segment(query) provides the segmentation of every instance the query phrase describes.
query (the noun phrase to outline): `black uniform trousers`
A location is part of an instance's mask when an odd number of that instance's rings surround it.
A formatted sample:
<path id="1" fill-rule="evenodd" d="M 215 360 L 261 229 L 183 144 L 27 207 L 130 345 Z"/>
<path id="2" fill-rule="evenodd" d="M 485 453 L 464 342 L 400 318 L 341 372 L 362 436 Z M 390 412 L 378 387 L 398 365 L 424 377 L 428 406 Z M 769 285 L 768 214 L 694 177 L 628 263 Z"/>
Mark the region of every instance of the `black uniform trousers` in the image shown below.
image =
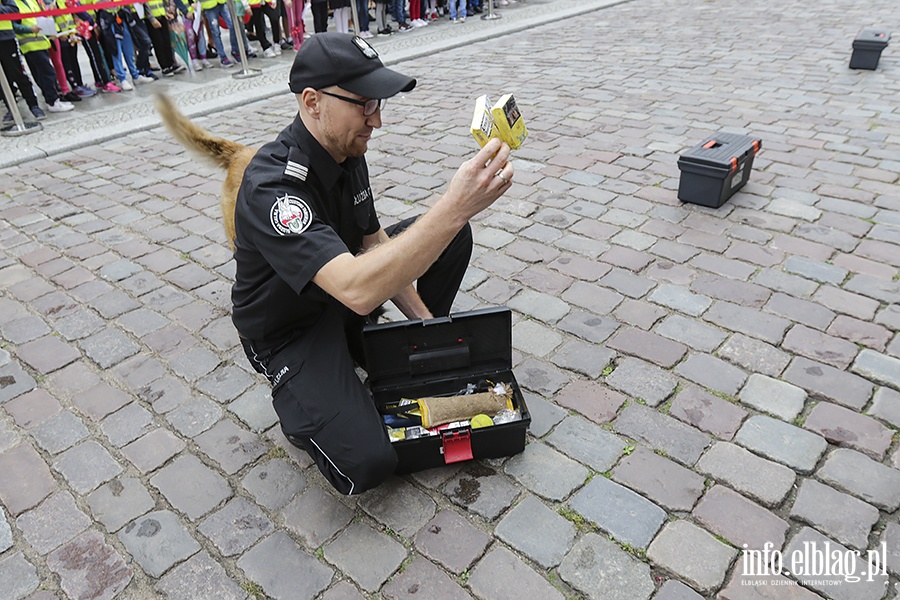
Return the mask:
<path id="1" fill-rule="evenodd" d="M 361 351 L 362 329 L 366 320 L 335 302 L 315 324 L 270 356 L 259 357 L 248 340 L 243 340 L 244 348 L 254 368 L 266 375 L 273 385 L 273 401 L 283 431 L 292 443 L 307 450 L 326 479 L 343 495 L 359 494 L 380 484 L 395 471 L 397 457 L 369 392 L 356 373 L 356 364 L 366 368 Z M 416 284 L 419 295 L 435 316 L 447 316 L 471 257 L 472 243 L 471 228 L 467 225 Z M 412 218 L 386 230 L 389 235 L 395 235 L 413 223 Z"/>
<path id="2" fill-rule="evenodd" d="M 38 101 L 33 88 L 31 81 L 23 69 L 16 39 L 4 39 L 0 41 L 0 63 L 6 76 L 8 82 L 13 90 L 17 89 L 30 108 L 38 105 Z M 8 104 L 5 95 L 1 94 L 4 104 Z"/>

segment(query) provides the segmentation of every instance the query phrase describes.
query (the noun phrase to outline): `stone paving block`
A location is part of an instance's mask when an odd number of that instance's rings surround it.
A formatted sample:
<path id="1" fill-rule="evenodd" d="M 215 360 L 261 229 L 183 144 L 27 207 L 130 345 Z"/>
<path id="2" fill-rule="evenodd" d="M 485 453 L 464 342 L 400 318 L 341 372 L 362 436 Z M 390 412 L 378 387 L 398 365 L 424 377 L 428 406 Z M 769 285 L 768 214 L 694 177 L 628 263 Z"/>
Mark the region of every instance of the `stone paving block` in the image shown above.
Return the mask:
<path id="1" fill-rule="evenodd" d="M 227 480 L 201 463 L 195 456 L 189 454 L 180 457 L 162 469 L 150 479 L 150 484 L 157 488 L 168 500 L 174 508 L 186 514 L 191 521 L 195 521 L 217 506 L 232 495 L 232 490 Z"/>
<path id="2" fill-rule="evenodd" d="M 368 592 L 374 593 L 400 565 L 407 556 L 407 551 L 401 544 L 390 537 L 361 523 L 352 523 L 333 541 L 324 546 L 324 557 Z"/>
<path id="3" fill-rule="evenodd" d="M 574 510 L 607 532 L 619 542 L 638 549 L 646 548 L 666 519 L 666 512 L 651 501 L 621 485 L 603 477 L 595 477 L 569 501 L 569 506 Z"/>
<path id="4" fill-rule="evenodd" d="M 75 313 L 62 318 L 55 325 L 55 330 L 63 336 L 66 340 L 71 341 L 79 340 L 96 333 L 103 329 L 106 325 L 106 320 L 97 315 L 92 312 Z"/>
<path id="5" fill-rule="evenodd" d="M 534 496 L 528 496 L 508 512 L 495 528 L 495 534 L 502 540 L 545 569 L 550 569 L 560 564 L 566 554 L 571 548 L 575 538 L 576 530 L 574 525 L 546 506 Z"/>
<path id="6" fill-rule="evenodd" d="M 7 342 L 18 345 L 26 343 L 48 334 L 51 330 L 41 318 L 29 315 L 6 323 L 0 327 L 0 334 Z"/>
<path id="7" fill-rule="evenodd" d="M 488 520 L 493 520 L 509 508 L 521 492 L 521 488 L 517 486 L 506 477 L 499 474 L 493 469 L 478 462 L 469 462 L 450 478 L 439 488 L 452 502 Z"/>
<path id="8" fill-rule="evenodd" d="M 716 485 L 710 488 L 691 513 L 698 523 L 713 533 L 721 536 L 736 547 L 762 550 L 765 544 L 771 544 L 774 549 L 780 551 L 784 543 L 789 524 L 771 512 L 747 499 L 733 490 L 721 485 Z"/>
<path id="9" fill-rule="evenodd" d="M 524 319 L 517 322 L 513 327 L 513 347 L 518 351 L 540 357 L 545 357 L 562 343 L 564 338 L 548 327 L 533 320 Z"/>
<path id="10" fill-rule="evenodd" d="M 443 600 L 467 600 L 472 597 L 455 581 L 425 558 L 416 557 L 411 563 L 382 588 L 382 597 L 398 600 L 413 600 L 419 598 L 439 598 Z M 357 591 L 348 584 L 343 584 L 352 589 L 347 591 L 346 595 L 334 596 L 333 600 L 354 600 L 363 598 Z M 332 600 L 331 596 L 327 594 L 322 596 L 323 600 Z"/>
<path id="11" fill-rule="evenodd" d="M 595 314 L 609 314 L 625 299 L 622 295 L 594 284 L 576 281 L 562 294 L 561 299 L 570 304 L 584 309 Z"/>
<path id="12" fill-rule="evenodd" d="M 60 586 L 69 598 L 87 598 L 109 600 L 116 597 L 132 580 L 133 572 L 122 557 L 113 547 L 106 543 L 102 535 L 94 531 L 88 531 L 54 551 L 47 558 L 47 566 L 60 577 Z"/>
<path id="13" fill-rule="evenodd" d="M 827 335 L 801 325 L 795 325 L 787 334 L 782 343 L 782 348 L 789 351 L 830 365 L 842 369 L 846 369 L 857 355 L 858 348 L 854 343 Z"/>
<path id="14" fill-rule="evenodd" d="M 208 375 L 199 380 L 196 384 L 197 389 L 221 403 L 230 402 L 239 396 L 259 380 L 242 369 L 232 364 L 227 364 L 218 368 Z"/>
<path id="15" fill-rule="evenodd" d="M 271 532 L 274 526 L 259 507 L 245 499 L 239 497 L 231 500 L 223 507 L 203 520 L 197 528 L 201 533 L 213 542 L 218 551 L 225 556 L 233 556 L 244 552 L 261 538 Z"/>
<path id="16" fill-rule="evenodd" d="M 880 387 L 875 391 L 872 404 L 866 413 L 889 424 L 895 428 L 900 429 L 900 393 L 888 388 Z M 10 407 L 8 403 L 6 407 L 8 411 Z"/>
<path id="17" fill-rule="evenodd" d="M 683 362 L 676 367 L 675 372 L 684 377 L 704 387 L 718 391 L 731 396 L 735 396 L 747 377 L 743 371 L 715 357 L 704 354 L 692 354 Z"/>
<path id="18" fill-rule="evenodd" d="M 22 552 L 16 552 L 0 559 L 0 581 L 6 582 L 0 593 L 0 600 L 19 600 L 34 591 L 41 583 L 36 569 L 25 557 Z"/>
<path id="19" fill-rule="evenodd" d="M 20 443 L 22 437 L 19 430 L 13 426 L 12 420 L 6 417 L 0 416 L 0 453 L 1 453 L 12 448 Z"/>
<path id="20" fill-rule="evenodd" d="M 0 506 L 0 554 L 1 554 L 13 546 L 13 542 L 12 531 L 6 516 L 5 510 Z"/>
<path id="21" fill-rule="evenodd" d="M 551 359 L 554 365 L 581 373 L 592 379 L 598 378 L 606 367 L 610 364 L 615 357 L 615 352 L 594 344 L 587 343 L 580 340 L 572 340 L 557 348 Z"/>
<path id="22" fill-rule="evenodd" d="M 147 514 L 133 521 L 120 531 L 117 537 L 138 565 L 150 576 L 158 578 L 174 565 L 191 556 L 201 549 L 199 543 L 194 539 L 175 514 L 166 510 L 159 510 Z"/>
<path id="23" fill-rule="evenodd" d="M 560 577 L 567 583 L 592 600 L 647 600 L 655 589 L 648 565 L 635 559 L 612 542 L 594 533 L 589 533 L 579 540 L 560 566 L 559 571 Z"/>
<path id="24" fill-rule="evenodd" d="M 0 470 L 4 475 L 0 480 L 0 500 L 12 516 L 16 516 L 26 510 L 35 506 L 56 489 L 57 485 L 41 456 L 29 444 L 20 444 L 0 454 Z"/>
<path id="25" fill-rule="evenodd" d="M 739 394 L 740 403 L 775 416 L 786 422 L 792 422 L 802 411 L 807 397 L 806 393 L 800 388 L 785 382 L 764 375 L 753 373 Z"/>
<path id="26" fill-rule="evenodd" d="M 232 421 L 224 419 L 212 428 L 196 437 L 195 441 L 199 448 L 213 460 L 217 462 L 227 474 L 233 474 L 265 453 L 267 449 L 264 443 L 257 435 L 250 433 L 236 425 Z"/>
<path id="27" fill-rule="evenodd" d="M 101 382 L 87 390 L 73 395 L 72 404 L 93 421 L 98 421 L 132 402 L 132 398 L 127 393 L 104 382 Z"/>
<path id="28" fill-rule="evenodd" d="M 555 323 L 570 311 L 569 305 L 553 295 L 525 289 L 508 302 L 509 308 L 549 324 Z"/>
<path id="29" fill-rule="evenodd" d="M 618 306 L 613 314 L 616 319 L 624 323 L 646 330 L 650 329 L 653 325 L 667 314 L 663 308 L 643 301 L 628 299 Z"/>
<path id="30" fill-rule="evenodd" d="M 40 447 L 51 454 L 57 454 L 69 448 L 91 434 L 80 419 L 69 411 L 62 411 L 34 428 L 31 433 Z"/>
<path id="31" fill-rule="evenodd" d="M 804 526 L 791 540 L 785 550 L 784 555 L 791 556 L 798 552 L 803 561 L 804 570 L 801 574 L 792 573 L 792 578 L 796 578 L 815 591 L 832 600 L 879 600 L 884 597 L 888 580 L 887 576 L 879 575 L 873 576 L 871 581 L 860 573 L 860 581 L 850 584 L 844 581 L 846 575 L 827 575 L 822 568 L 815 568 L 812 562 L 812 550 L 824 550 L 827 544 L 830 551 L 840 556 L 846 556 L 850 549 L 810 528 Z M 856 563 L 861 567 L 866 564 L 863 560 Z"/>
<path id="32" fill-rule="evenodd" d="M 245 392 L 228 406 L 228 410 L 237 416 L 253 431 L 258 433 L 265 430 L 278 423 L 278 416 L 274 409 L 271 396 L 271 388 L 267 385 L 258 385 Z"/>
<path id="33" fill-rule="evenodd" d="M 805 389 L 813 395 L 854 409 L 859 410 L 868 403 L 872 393 L 873 385 L 868 381 L 856 375 L 819 363 L 800 357 L 795 357 L 783 375 L 783 379 L 793 384 Z"/>
<path id="34" fill-rule="evenodd" d="M 884 355 L 869 349 L 864 349 L 859 354 L 853 364 L 851 370 L 855 373 L 870 380 L 896 389 L 900 389 L 900 359 Z"/>
<path id="35" fill-rule="evenodd" d="M 612 472 L 612 479 L 638 492 L 668 510 L 689 512 L 703 493 L 706 482 L 703 477 L 647 449 L 639 447 L 622 459 Z"/>
<path id="36" fill-rule="evenodd" d="M 81 353 L 74 347 L 52 335 L 48 335 L 17 347 L 17 354 L 19 358 L 41 374 L 47 374 L 58 370 L 73 362 L 81 357 Z"/>
<path id="37" fill-rule="evenodd" d="M 782 575 L 771 575 L 765 576 L 745 575 L 742 568 L 735 568 L 727 586 L 719 594 L 718 598 L 725 600 L 821 600 L 822 597 Z"/>
<path id="38" fill-rule="evenodd" d="M 35 380 L 16 362 L 11 362 L 4 366 L 0 367 L 0 404 L 4 404 L 10 400 L 34 389 L 36 384 Z"/>
<path id="39" fill-rule="evenodd" d="M 670 579 L 661 586 L 658 592 L 654 597 L 654 600 L 702 600 L 702 597 L 686 585 L 674 579 Z"/>
<path id="40" fill-rule="evenodd" d="M 856 274 L 844 286 L 845 290 L 859 294 L 879 301 L 885 303 L 896 303 L 900 302 L 900 285 L 895 281 L 885 281 L 879 278 L 861 274 Z"/>
<path id="41" fill-rule="evenodd" d="M 880 541 L 884 544 L 887 555 L 886 565 L 881 566 L 894 575 L 900 574 L 900 524 L 894 523 L 888 523 L 885 528 Z"/>
<path id="42" fill-rule="evenodd" d="M 715 350 L 727 337 L 726 333 L 716 328 L 706 325 L 701 322 L 678 315 L 670 315 L 656 329 L 657 333 L 678 342 L 685 344 L 693 349 L 709 352 Z"/>
<path id="43" fill-rule="evenodd" d="M 567 414 L 566 410 L 546 400 L 539 396 L 525 392 L 524 396 L 532 421 L 528 431 L 537 438 L 543 437 L 554 427 L 565 418 Z"/>
<path id="44" fill-rule="evenodd" d="M 546 439 L 548 443 L 568 456 L 582 462 L 592 469 L 601 473 L 609 470 L 621 454 L 625 447 L 625 443 L 615 435 L 594 424 L 575 416 L 567 416 Z"/>
<path id="45" fill-rule="evenodd" d="M 171 432 L 166 429 L 158 428 L 126 446 L 121 449 L 122 453 L 144 474 L 151 472 L 161 466 L 172 457 L 176 455 L 185 448 L 185 443 Z"/>
<path id="46" fill-rule="evenodd" d="M 690 284 L 690 290 L 695 293 L 745 306 L 760 308 L 764 305 L 771 295 L 771 291 L 761 286 L 751 283 L 713 275 L 700 275 Z"/>
<path id="47" fill-rule="evenodd" d="M 107 369 L 136 354 L 140 351 L 140 347 L 123 332 L 118 329 L 109 328 L 82 340 L 79 344 L 85 354 L 95 362 L 102 369 Z"/>
<path id="48" fill-rule="evenodd" d="M 48 498 L 36 508 L 19 516 L 16 521 L 16 525 L 22 532 L 26 540 L 39 554 L 44 555 L 75 537 L 91 525 L 91 521 L 89 517 L 79 510 L 72 495 L 66 491 L 60 491 Z"/>
<path id="49" fill-rule="evenodd" d="M 803 474 L 812 472 L 827 447 L 827 441 L 821 436 L 764 415 L 756 415 L 746 420 L 734 439 L 736 443 L 760 455 L 786 465 Z"/>
<path id="50" fill-rule="evenodd" d="M 645 332 L 639 329 L 627 327 L 619 330 L 607 343 L 609 347 L 644 359 L 663 367 L 670 367 L 678 363 L 687 351 L 685 346 L 662 337 L 652 332 Z"/>
<path id="51" fill-rule="evenodd" d="M 770 344 L 780 344 L 785 332 L 790 327 L 791 322 L 780 317 L 751 308 L 741 306 L 717 300 L 704 315 L 705 319 L 723 328 L 742 333 L 750 337 L 759 339 Z"/>
<path id="52" fill-rule="evenodd" d="M 247 598 L 247 593 L 234 581 L 227 574 L 221 565 L 213 560 L 207 552 L 203 551 L 196 554 L 186 561 L 173 569 L 156 584 L 155 589 L 162 594 L 168 600 L 194 600 L 204 597 L 215 598 L 219 600 L 243 600 Z"/>
<path id="53" fill-rule="evenodd" d="M 812 409 L 804 424 L 804 428 L 819 434 L 833 444 L 858 450 L 879 461 L 883 459 L 891 443 L 894 431 L 884 426 L 875 419 L 836 405 L 825 402 L 821 402 Z"/>
<path id="54" fill-rule="evenodd" d="M 532 358 L 528 358 L 520 364 L 515 366 L 515 373 L 520 386 L 547 397 L 553 396 L 570 381 L 570 377 L 566 374 L 542 361 Z"/>
<path id="55" fill-rule="evenodd" d="M 169 319 L 152 310 L 145 308 L 139 308 L 119 316 L 116 320 L 119 325 L 127 331 L 138 337 L 142 337 L 148 334 L 159 330 L 171 323 Z"/>
<path id="56" fill-rule="evenodd" d="M 648 549 L 647 556 L 652 563 L 685 581 L 702 593 L 708 593 L 722 584 L 730 564 L 736 555 L 737 551 L 717 540 L 709 533 L 693 524 L 683 520 L 675 520 L 667 523 Z"/>
<path id="57" fill-rule="evenodd" d="M 678 382 L 677 378 L 670 372 L 636 358 L 627 357 L 618 362 L 614 371 L 606 377 L 606 384 L 636 399 L 640 399 L 650 406 L 657 406 L 669 397 L 676 387 Z"/>
<path id="58" fill-rule="evenodd" d="M 826 333 L 846 339 L 854 343 L 863 345 L 883 353 L 891 337 L 891 332 L 882 326 L 852 318 L 844 315 L 838 315 L 828 328 Z"/>
<path id="59" fill-rule="evenodd" d="M 620 326 L 619 322 L 611 318 L 578 310 L 574 310 L 556 324 L 557 328 L 592 343 L 601 344 Z"/>
<path id="60" fill-rule="evenodd" d="M 869 533 L 879 517 L 879 511 L 873 506 L 812 479 L 802 481 L 790 512 L 791 518 L 813 526 L 840 542 L 858 550 L 866 550 Z"/>
<path id="61" fill-rule="evenodd" d="M 152 409 L 159 414 L 166 413 L 191 399 L 192 393 L 189 387 L 179 380 L 172 376 L 161 376 L 137 389 L 137 397 L 150 404 Z"/>
<path id="62" fill-rule="evenodd" d="M 409 483 L 398 477 L 389 479 L 359 499 L 358 506 L 377 521 L 404 538 L 410 537 L 421 528 L 434 516 L 436 508 L 432 499 Z"/>
<path id="63" fill-rule="evenodd" d="M 243 487 L 253 496 L 257 503 L 270 510 L 274 510 L 282 508 L 297 494 L 306 489 L 307 483 L 305 475 L 285 460 L 275 459 L 253 467 L 242 480 Z"/>
<path id="64" fill-rule="evenodd" d="M 153 508 L 155 504 L 154 500 L 141 482 L 137 479 L 129 477 L 123 477 L 114 479 L 100 487 L 85 498 L 93 518 L 103 524 L 111 534 L 129 522 Z"/>
<path id="65" fill-rule="evenodd" d="M 102 424 L 101 429 L 109 441 L 116 447 L 120 447 L 140 437 L 152 429 L 152 414 L 137 403 L 132 402 L 106 418 Z"/>
<path id="66" fill-rule="evenodd" d="M 668 416 L 641 405 L 634 404 L 625 408 L 614 423 L 615 431 L 632 438 L 664 453 L 675 460 L 687 466 L 694 464 L 711 441 L 711 437 Z"/>
<path id="67" fill-rule="evenodd" d="M 871 321 L 879 307 L 879 303 L 875 300 L 858 295 L 830 285 L 820 286 L 820 288 L 813 297 L 814 301 L 829 309 L 852 316 L 865 321 Z"/>
<path id="68" fill-rule="evenodd" d="M 61 453 L 52 464 L 53 469 L 61 473 L 72 489 L 78 493 L 84 495 L 122 472 L 122 467 L 109 453 L 103 446 L 92 440 L 88 440 Z"/>
<path id="69" fill-rule="evenodd" d="M 836 316 L 834 312 L 817 303 L 792 297 L 786 294 L 776 293 L 770 299 L 763 308 L 767 311 L 819 330 L 825 330 L 832 322 Z"/>
<path id="70" fill-rule="evenodd" d="M 676 395 L 669 409 L 669 415 L 697 428 L 712 434 L 721 439 L 730 440 L 738 430 L 742 422 L 748 413 L 738 406 L 704 391 L 694 386 L 688 386 Z"/>
<path id="71" fill-rule="evenodd" d="M 613 420 L 618 410 L 627 398 L 616 392 L 600 384 L 582 381 L 574 381 L 568 385 L 556 396 L 555 400 L 558 405 L 578 412 L 596 423 L 604 423 Z M 531 407 L 530 403 L 526 402 L 527 406 Z"/>
<path id="72" fill-rule="evenodd" d="M 208 374 L 216 368 L 220 362 L 219 356 L 204 347 L 193 347 L 169 359 L 168 363 L 171 370 L 177 375 L 191 383 Z"/>
<path id="73" fill-rule="evenodd" d="M 452 510 L 446 509 L 437 513 L 414 537 L 415 548 L 425 556 L 439 563 L 454 574 L 461 574 L 471 566 L 477 558 L 482 555 L 491 542 L 492 537 Z M 558 530 L 554 530 L 554 534 L 559 535 Z"/>
<path id="74" fill-rule="evenodd" d="M 219 422 L 223 414 L 222 408 L 215 402 L 203 396 L 191 398 L 183 402 L 166 414 L 166 419 L 172 427 L 185 437 L 192 438 L 197 436 Z"/>
<path id="75" fill-rule="evenodd" d="M 498 546 L 491 550 L 473 569 L 467 583 L 478 597 L 500 600 L 512 600 L 529 597 L 541 598 L 545 600 L 564 600 L 564 595 L 507 549 Z"/>
<path id="76" fill-rule="evenodd" d="M 894 512 L 900 505 L 900 471 L 889 467 L 852 450 L 844 449 L 836 449 L 828 457 L 816 474 L 818 478 L 875 506 L 888 512 Z"/>
<path id="77" fill-rule="evenodd" d="M 586 468 L 541 442 L 535 442 L 527 445 L 522 453 L 515 455 L 505 463 L 504 472 L 514 478 L 527 489 L 545 498 L 556 501 L 562 500 L 585 481 L 589 473 Z"/>
<path id="78" fill-rule="evenodd" d="M 712 303 L 712 299 L 707 296 L 693 293 L 687 288 L 682 286 L 670 284 L 661 284 L 648 296 L 648 300 L 674 310 L 696 317 L 701 315 L 709 308 Z"/>
<path id="79" fill-rule="evenodd" d="M 841 284 L 849 273 L 846 269 L 822 262 L 817 261 L 801 256 L 791 256 L 785 262 L 784 267 L 786 271 L 799 275 L 808 279 L 822 283 L 829 283 L 837 285 Z"/>
<path id="80" fill-rule="evenodd" d="M 795 479 L 795 474 L 791 469 L 760 457 L 734 444 L 726 442 L 716 442 L 703 456 L 697 464 L 697 470 L 729 486 L 768 507 L 778 506 L 792 489 Z"/>
<path id="81" fill-rule="evenodd" d="M 317 548 L 330 539 L 338 532 L 342 530 L 354 517 L 354 511 L 337 500 L 334 496 L 315 485 L 309 485 L 302 493 L 294 498 L 281 512 L 286 527 L 305 541 L 307 548 L 312 549 Z"/>

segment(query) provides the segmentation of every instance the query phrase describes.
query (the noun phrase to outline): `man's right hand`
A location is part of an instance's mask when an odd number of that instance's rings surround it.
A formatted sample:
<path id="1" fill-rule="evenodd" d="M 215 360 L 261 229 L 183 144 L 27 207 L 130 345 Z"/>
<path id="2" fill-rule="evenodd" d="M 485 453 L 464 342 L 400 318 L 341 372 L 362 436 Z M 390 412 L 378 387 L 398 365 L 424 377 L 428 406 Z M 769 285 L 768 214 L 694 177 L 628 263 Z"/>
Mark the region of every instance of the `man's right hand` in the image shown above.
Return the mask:
<path id="1" fill-rule="evenodd" d="M 462 164 L 451 180 L 444 198 L 459 212 L 459 217 L 466 222 L 493 203 L 509 189 L 514 175 L 514 166 L 509 162 L 510 148 L 506 143 L 494 138 L 489 141 L 475 156 Z"/>

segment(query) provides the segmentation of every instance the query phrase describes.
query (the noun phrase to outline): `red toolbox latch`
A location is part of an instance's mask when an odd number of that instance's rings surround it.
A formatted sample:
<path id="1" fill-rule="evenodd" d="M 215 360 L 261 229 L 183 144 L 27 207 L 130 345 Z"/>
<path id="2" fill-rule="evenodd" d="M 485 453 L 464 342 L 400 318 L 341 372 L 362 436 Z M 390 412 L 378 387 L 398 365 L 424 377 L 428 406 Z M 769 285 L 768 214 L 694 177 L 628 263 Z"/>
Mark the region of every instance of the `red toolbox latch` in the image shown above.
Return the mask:
<path id="1" fill-rule="evenodd" d="M 442 432 L 442 442 L 444 458 L 446 464 L 450 464 L 473 459 L 471 443 L 471 432 L 467 429 L 462 430 Z"/>

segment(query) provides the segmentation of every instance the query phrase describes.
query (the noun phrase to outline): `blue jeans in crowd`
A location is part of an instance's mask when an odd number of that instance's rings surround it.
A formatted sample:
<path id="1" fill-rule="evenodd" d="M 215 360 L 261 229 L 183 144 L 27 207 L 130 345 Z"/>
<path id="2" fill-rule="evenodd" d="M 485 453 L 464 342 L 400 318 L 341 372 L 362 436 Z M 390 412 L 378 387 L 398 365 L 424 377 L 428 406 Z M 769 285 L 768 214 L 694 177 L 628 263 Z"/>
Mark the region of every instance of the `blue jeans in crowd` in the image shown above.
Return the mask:
<path id="1" fill-rule="evenodd" d="M 357 10 L 359 21 L 359 30 L 360 32 L 369 30 L 369 25 L 368 0 L 356 0 L 357 6 Z"/>
<path id="2" fill-rule="evenodd" d="M 239 49 L 235 30 L 226 4 L 218 4 L 214 7 L 204 11 L 210 30 L 214 45 L 219 55 L 220 59 L 224 59 L 228 57 L 221 39 L 221 33 L 219 23 L 219 16 L 221 15 L 229 31 L 231 48 L 233 56 L 239 56 Z"/>

